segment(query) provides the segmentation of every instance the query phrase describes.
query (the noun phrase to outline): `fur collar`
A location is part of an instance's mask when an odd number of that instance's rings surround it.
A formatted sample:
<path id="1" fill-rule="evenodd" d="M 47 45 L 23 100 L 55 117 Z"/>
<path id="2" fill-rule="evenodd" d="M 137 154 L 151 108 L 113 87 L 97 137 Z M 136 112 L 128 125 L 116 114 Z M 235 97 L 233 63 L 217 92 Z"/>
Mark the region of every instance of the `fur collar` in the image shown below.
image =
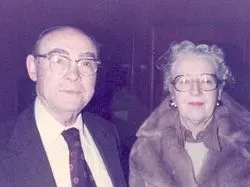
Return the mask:
<path id="1" fill-rule="evenodd" d="M 197 187 L 201 185 L 210 187 L 212 184 L 206 181 L 213 181 L 212 177 L 217 177 L 213 172 L 217 170 L 220 171 L 217 167 L 221 168 L 232 167 L 232 171 L 237 166 L 225 166 L 223 165 L 225 158 L 236 159 L 231 156 L 238 152 L 241 154 L 240 159 L 250 161 L 250 156 L 249 151 L 246 147 L 250 142 L 249 138 L 250 126 L 250 113 L 235 101 L 227 94 L 224 92 L 222 98 L 223 106 L 217 108 L 214 114 L 214 120 L 218 127 L 218 132 L 221 142 L 224 146 L 222 152 L 219 157 L 217 153 L 213 153 L 206 162 L 197 179 L 195 178 L 191 161 L 187 153 L 183 147 L 183 141 L 178 135 L 176 125 L 177 121 L 179 120 L 178 111 L 169 107 L 169 96 L 153 112 L 142 125 L 137 133 L 138 138 L 132 149 L 130 156 L 130 180 L 135 179 L 137 174 L 143 177 L 151 187 Z M 138 185 L 143 186 L 142 184 L 136 184 Z M 229 173 L 232 173 L 231 169 Z"/>
<path id="2" fill-rule="evenodd" d="M 224 135 L 229 135 L 234 132 L 236 129 L 240 130 L 240 128 L 246 129 L 250 129 L 250 112 L 245 108 L 238 103 L 230 96 L 225 92 L 222 93 L 222 99 L 223 105 L 217 108 L 214 114 L 216 123 L 220 124 L 219 125 L 219 134 Z M 170 97 L 168 95 L 163 101 L 151 114 L 144 122 L 139 129 L 136 135 L 139 137 L 143 136 L 147 137 L 154 136 L 158 136 L 162 134 L 166 129 L 171 128 L 175 128 L 179 117 L 177 109 L 173 109 L 169 107 L 169 101 Z"/>

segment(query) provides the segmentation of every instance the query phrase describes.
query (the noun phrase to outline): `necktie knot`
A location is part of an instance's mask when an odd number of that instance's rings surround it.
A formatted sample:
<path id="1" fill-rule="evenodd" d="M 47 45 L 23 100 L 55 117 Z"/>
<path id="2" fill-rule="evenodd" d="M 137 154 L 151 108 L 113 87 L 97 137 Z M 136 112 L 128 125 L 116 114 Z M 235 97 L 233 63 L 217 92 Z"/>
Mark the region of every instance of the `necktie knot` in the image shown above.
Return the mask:
<path id="1" fill-rule="evenodd" d="M 79 148 L 81 145 L 80 140 L 79 133 L 78 129 L 74 128 L 69 128 L 71 129 L 65 130 L 62 132 L 62 136 L 63 136 L 68 146 L 69 150 L 73 150 Z"/>

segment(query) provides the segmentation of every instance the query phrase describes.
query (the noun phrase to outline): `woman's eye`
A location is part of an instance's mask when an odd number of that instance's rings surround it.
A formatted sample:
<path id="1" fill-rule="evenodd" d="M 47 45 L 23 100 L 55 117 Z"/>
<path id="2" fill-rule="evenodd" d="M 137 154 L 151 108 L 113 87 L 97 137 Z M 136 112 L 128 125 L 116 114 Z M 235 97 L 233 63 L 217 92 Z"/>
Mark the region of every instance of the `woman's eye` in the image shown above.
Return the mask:
<path id="1" fill-rule="evenodd" d="M 201 81 L 202 83 L 209 84 L 213 84 L 213 80 L 209 79 L 205 79 Z"/>
<path id="2" fill-rule="evenodd" d="M 178 82 L 181 84 L 189 84 L 190 82 L 190 80 L 188 79 L 182 79 Z"/>

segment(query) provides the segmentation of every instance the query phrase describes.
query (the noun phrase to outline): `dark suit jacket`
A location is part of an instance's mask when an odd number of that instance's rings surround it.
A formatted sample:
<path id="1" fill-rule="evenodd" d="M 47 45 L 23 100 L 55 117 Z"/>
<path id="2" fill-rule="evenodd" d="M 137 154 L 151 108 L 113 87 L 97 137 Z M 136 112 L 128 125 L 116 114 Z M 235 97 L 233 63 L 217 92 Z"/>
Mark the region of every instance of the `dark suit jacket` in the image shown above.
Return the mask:
<path id="1" fill-rule="evenodd" d="M 48 159 L 44 148 L 37 128 L 35 124 L 34 110 L 34 106 L 31 106 L 22 113 L 15 122 L 14 129 L 8 141 L 8 142 L 0 152 L 0 187 L 55 187 L 56 185 Z M 83 113 L 84 122 L 87 126 L 94 140 L 106 166 L 114 187 L 123 187 L 127 186 L 122 171 L 120 162 L 116 136 L 112 125 L 106 121 L 90 113 Z"/>

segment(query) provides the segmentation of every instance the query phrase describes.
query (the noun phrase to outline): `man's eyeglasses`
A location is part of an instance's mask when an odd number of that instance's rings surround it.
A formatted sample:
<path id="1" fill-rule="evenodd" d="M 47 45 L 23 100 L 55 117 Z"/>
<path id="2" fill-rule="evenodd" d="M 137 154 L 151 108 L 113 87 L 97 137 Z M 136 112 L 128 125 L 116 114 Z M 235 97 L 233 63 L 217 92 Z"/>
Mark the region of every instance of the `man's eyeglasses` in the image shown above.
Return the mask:
<path id="1" fill-rule="evenodd" d="M 174 80 L 170 83 L 173 84 L 176 90 L 182 92 L 187 92 L 191 90 L 194 82 L 197 82 L 199 86 L 200 89 L 204 91 L 211 91 L 216 89 L 217 87 L 222 81 L 217 79 L 216 75 L 212 74 L 203 74 L 199 76 L 199 78 L 194 79 L 193 77 L 185 75 L 180 75 L 174 78 Z"/>
<path id="2" fill-rule="evenodd" d="M 48 59 L 50 63 L 50 67 L 52 71 L 57 72 L 62 74 L 66 74 L 68 72 L 73 61 L 77 63 L 78 70 L 81 75 L 86 76 L 92 76 L 97 72 L 97 68 L 101 63 L 99 60 L 89 57 L 82 59 L 77 60 L 73 60 L 67 56 L 55 53 L 49 53 L 47 54 L 34 54 L 33 56 L 36 58 L 46 58 Z"/>

